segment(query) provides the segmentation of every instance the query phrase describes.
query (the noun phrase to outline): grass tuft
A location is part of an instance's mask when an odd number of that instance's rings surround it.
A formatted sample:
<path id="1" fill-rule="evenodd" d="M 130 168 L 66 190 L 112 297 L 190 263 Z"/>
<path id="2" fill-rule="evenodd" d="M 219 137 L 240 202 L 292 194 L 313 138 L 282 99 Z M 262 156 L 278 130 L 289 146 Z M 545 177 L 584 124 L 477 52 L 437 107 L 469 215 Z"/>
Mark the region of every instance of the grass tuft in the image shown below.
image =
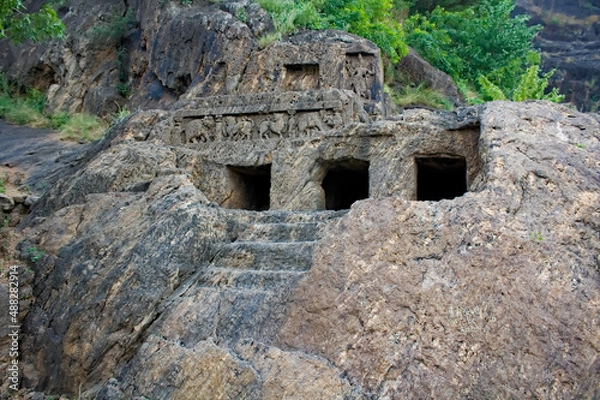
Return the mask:
<path id="1" fill-rule="evenodd" d="M 395 104 L 401 107 L 416 106 L 422 106 L 440 109 L 449 110 L 453 108 L 452 104 L 444 94 L 439 91 L 430 88 L 423 84 L 415 86 L 407 85 L 398 90 L 386 86 L 386 90 L 390 95 Z"/>
<path id="2" fill-rule="evenodd" d="M 98 117 L 83 113 L 79 113 L 70 117 L 68 121 L 64 124 L 60 130 L 61 138 L 67 140 L 73 140 L 81 142 L 90 142 L 101 138 L 108 128 L 107 124 Z"/>

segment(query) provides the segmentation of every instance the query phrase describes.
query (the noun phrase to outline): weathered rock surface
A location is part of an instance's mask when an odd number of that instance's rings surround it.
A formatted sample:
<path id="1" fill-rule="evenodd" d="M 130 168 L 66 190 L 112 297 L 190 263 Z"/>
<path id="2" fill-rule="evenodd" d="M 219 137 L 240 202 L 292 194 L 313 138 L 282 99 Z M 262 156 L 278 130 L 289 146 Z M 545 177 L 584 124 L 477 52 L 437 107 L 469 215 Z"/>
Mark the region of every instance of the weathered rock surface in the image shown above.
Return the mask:
<path id="1" fill-rule="evenodd" d="M 24 240 L 17 248 L 32 268 L 23 274 L 21 386 L 38 392 L 29 399 L 62 394 L 100 400 L 230 398 L 266 399 L 469 398 L 600 398 L 600 174 L 600 121 L 562 106 L 543 102 L 520 103 L 498 102 L 446 112 L 415 109 L 385 119 L 380 52 L 369 42 L 342 32 L 304 33 L 259 50 L 255 37 L 269 29 L 269 18 L 247 0 L 218 5 L 201 2 L 188 9 L 174 2 L 141 2 L 135 4 L 137 24 L 106 47 L 81 34 L 36 55 L 44 72 L 63 65 L 60 80 L 80 73 L 84 79 L 54 86 L 53 106 L 102 110 L 120 79 L 117 47 L 129 46 L 131 58 L 125 60 L 136 91 L 131 104 L 160 108 L 138 112 L 94 144 L 51 157 L 29 173 L 49 186 L 19 228 Z M 41 154 L 42 144 L 29 156 L 16 140 L 6 150 L 12 163 L 28 164 Z M 93 5 L 110 26 L 110 9 L 125 17 L 128 3 Z M 63 10 L 67 21 L 81 12 L 78 6 Z M 82 33 L 96 21 L 76 19 Z M 30 71 L 32 58 L 22 58 L 21 71 Z M 86 45 L 96 51 L 77 56 Z M 65 58 L 51 63 L 52 54 Z"/>
<path id="2" fill-rule="evenodd" d="M 554 69 L 558 70 L 551 79 L 551 85 L 559 88 L 561 93 L 566 96 L 565 100 L 577 106 L 580 110 L 598 112 L 600 108 L 600 82 L 597 78 L 600 72 L 600 60 L 598 56 L 600 48 L 600 2 L 594 0 L 585 2 L 576 0 L 565 0 L 558 2 L 551 0 L 516 0 L 517 7 L 515 11 L 519 13 L 526 13 L 532 16 L 530 23 L 543 25 L 543 29 L 535 39 L 535 46 L 541 51 L 543 68 L 547 71 Z"/>
<path id="3" fill-rule="evenodd" d="M 451 114 L 414 109 L 393 120 L 353 125 L 347 138 L 373 144 L 374 138 L 394 139 L 404 145 L 369 153 L 369 160 L 393 160 L 399 147 L 407 149 L 386 183 L 404 179 L 418 155 L 455 152 L 445 138 L 455 129 L 480 127 L 476 159 L 480 164 L 464 195 L 440 201 L 415 201 L 417 178 L 404 184 L 407 189 L 393 197 L 372 193 L 371 198 L 354 204 L 350 212 L 274 210 L 260 212 L 218 208 L 198 186 L 202 173 L 186 157 L 204 158 L 200 145 L 166 145 L 159 137 L 141 142 L 130 135 L 133 124 L 116 129 L 38 202 L 23 229 L 29 240 L 20 246 L 42 248 L 48 255 L 34 265 L 33 304 L 23 324 L 23 386 L 47 393 L 76 395 L 80 386 L 87 395 L 101 399 L 148 397 L 154 399 L 189 398 L 491 398 L 495 397 L 590 398 L 599 397 L 600 303 L 600 198 L 600 126 L 595 119 L 546 102 L 518 104 L 499 102 Z M 291 141 L 306 147 L 315 137 L 268 139 L 253 143 L 270 154 Z M 332 142 L 342 155 L 353 146 L 326 134 L 318 143 Z M 300 165 L 277 172 L 293 177 Z M 308 152 L 305 159 L 321 154 Z"/>
<path id="4" fill-rule="evenodd" d="M 598 163 L 598 126 L 588 117 L 540 103 L 521 104 L 492 103 L 483 112 L 480 143 L 485 173 L 485 185 L 478 191 L 450 201 L 414 202 L 393 198 L 360 202 L 337 224 L 332 226 L 316 250 L 311 274 L 299 284 L 280 339 L 287 347 L 308 351 L 330 360 L 356 385 L 379 398 L 597 398 L 600 394 L 599 331 L 599 225 L 600 209 Z"/>
<path id="5" fill-rule="evenodd" d="M 336 88 L 359 93 L 370 112 L 383 113 L 383 88 L 379 50 L 373 43 L 343 32 L 305 32 L 275 43 L 264 49 L 259 48 L 258 39 L 273 27 L 268 14 L 257 5 L 248 1 L 226 2 L 220 5 L 209 1 L 194 1 L 191 6 L 183 6 L 174 1 L 129 3 L 115 0 L 101 3 L 88 0 L 61 7 L 68 35 L 64 41 L 51 44 L 12 46 L 5 42 L 0 44 L 0 67 L 10 76 L 48 92 L 48 110 L 85 111 L 100 115 L 113 114 L 126 104 L 129 109 L 168 108 L 180 98 L 187 99 L 210 96 Z"/>

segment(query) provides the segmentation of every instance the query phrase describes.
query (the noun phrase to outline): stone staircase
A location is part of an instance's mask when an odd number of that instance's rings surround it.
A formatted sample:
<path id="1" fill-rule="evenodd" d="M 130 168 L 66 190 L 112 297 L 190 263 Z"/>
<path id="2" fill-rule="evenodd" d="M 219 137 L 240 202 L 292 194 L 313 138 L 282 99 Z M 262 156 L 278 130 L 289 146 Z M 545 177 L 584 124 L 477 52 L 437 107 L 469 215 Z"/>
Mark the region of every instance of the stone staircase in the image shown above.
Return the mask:
<path id="1" fill-rule="evenodd" d="M 313 250 L 327 222 L 340 216 L 340 212 L 297 213 L 277 212 L 252 213 L 248 212 L 234 222 L 232 230 L 232 241 L 216 247 L 213 259 L 203 272 L 198 282 L 201 287 L 225 290 L 260 292 L 271 292 L 294 287 L 296 282 L 311 268 Z"/>

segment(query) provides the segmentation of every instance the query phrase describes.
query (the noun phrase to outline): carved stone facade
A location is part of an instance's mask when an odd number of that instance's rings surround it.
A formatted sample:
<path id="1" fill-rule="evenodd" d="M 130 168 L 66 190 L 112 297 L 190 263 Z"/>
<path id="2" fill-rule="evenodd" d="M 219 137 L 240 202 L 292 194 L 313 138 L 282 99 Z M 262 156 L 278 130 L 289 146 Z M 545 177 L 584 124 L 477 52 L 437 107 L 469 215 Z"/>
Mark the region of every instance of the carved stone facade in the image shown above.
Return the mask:
<path id="1" fill-rule="evenodd" d="M 480 168 L 478 148 L 479 128 L 462 124 L 446 129 L 439 125 L 419 124 L 420 111 L 402 121 L 385 121 L 383 98 L 383 72 L 379 50 L 370 42 L 347 34 L 320 32 L 312 32 L 270 46 L 254 53 L 236 84 L 235 93 L 204 97 L 190 91 L 177 102 L 162 123 L 157 123 L 147 139 L 160 140 L 181 149 L 180 166 L 190 172 L 195 185 L 205 194 L 208 200 L 224 207 L 260 210 L 308 210 L 347 209 L 354 201 L 370 197 L 397 196 L 401 198 L 427 200 L 454 197 L 477 188 Z M 437 191 L 436 186 L 449 186 L 443 193 Z"/>

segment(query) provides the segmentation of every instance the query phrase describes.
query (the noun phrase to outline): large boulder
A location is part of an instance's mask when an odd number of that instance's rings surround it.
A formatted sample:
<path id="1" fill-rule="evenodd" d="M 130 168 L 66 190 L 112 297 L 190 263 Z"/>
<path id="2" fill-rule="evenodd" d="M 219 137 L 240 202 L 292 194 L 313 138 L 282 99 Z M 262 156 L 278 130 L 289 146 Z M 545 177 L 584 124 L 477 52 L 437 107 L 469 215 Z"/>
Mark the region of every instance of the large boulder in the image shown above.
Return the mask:
<path id="1" fill-rule="evenodd" d="M 396 74 L 403 79 L 393 85 L 399 88 L 406 84 L 417 85 L 423 84 L 424 86 L 443 93 L 449 101 L 455 107 L 464 106 L 466 103 L 457 86 L 449 75 L 434 67 L 424 59 L 413 49 L 409 48 L 408 54 L 401 59 L 394 67 Z"/>

